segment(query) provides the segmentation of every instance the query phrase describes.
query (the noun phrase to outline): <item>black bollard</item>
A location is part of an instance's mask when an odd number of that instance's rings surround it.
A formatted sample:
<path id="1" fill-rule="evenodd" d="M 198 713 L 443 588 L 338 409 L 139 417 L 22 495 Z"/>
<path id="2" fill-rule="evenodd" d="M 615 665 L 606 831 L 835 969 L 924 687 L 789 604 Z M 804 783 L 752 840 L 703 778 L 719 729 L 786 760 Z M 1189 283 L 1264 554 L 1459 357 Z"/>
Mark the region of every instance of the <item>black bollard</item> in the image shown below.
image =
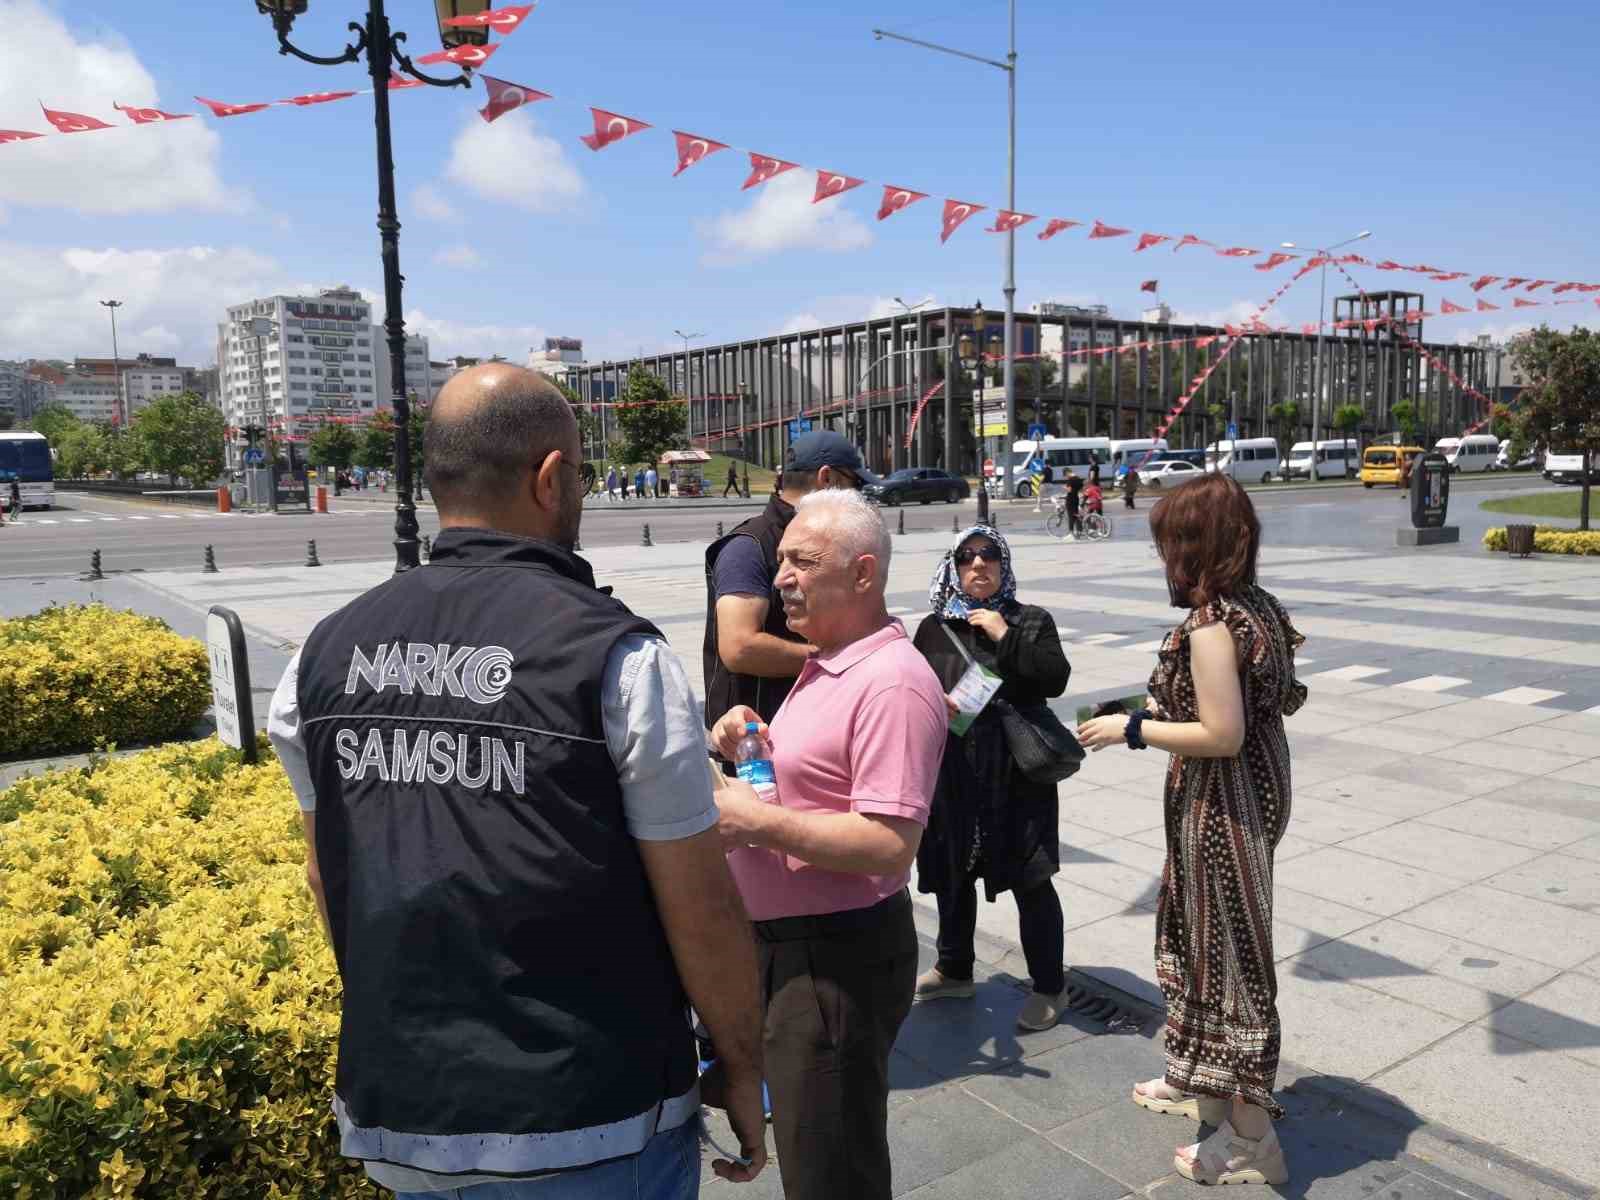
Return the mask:
<path id="1" fill-rule="evenodd" d="M 216 564 L 212 545 L 209 544 L 204 547 L 204 558 L 203 573 L 218 573 L 218 568 Z"/>
<path id="2" fill-rule="evenodd" d="M 575 538 L 573 548 L 574 553 L 581 553 L 583 548 L 580 536 L 575 535 Z"/>
<path id="3" fill-rule="evenodd" d="M 899 512 L 896 531 L 897 535 L 905 535 L 905 526 L 904 509 Z"/>
<path id="4" fill-rule="evenodd" d="M 318 556 L 316 548 L 316 544 L 314 540 L 308 540 L 307 558 L 304 565 L 307 567 L 319 567 L 322 565 Z"/>
<path id="5" fill-rule="evenodd" d="M 420 540 L 422 553 L 421 556 L 423 562 L 431 561 L 431 538 L 427 535 L 422 535 Z"/>
<path id="6" fill-rule="evenodd" d="M 960 531 L 959 516 L 954 514 L 952 515 L 952 533 L 959 533 Z"/>
<path id="7" fill-rule="evenodd" d="M 977 523 L 983 525 L 990 525 L 990 510 L 988 490 L 985 486 L 980 485 L 977 500 Z"/>
<path id="8" fill-rule="evenodd" d="M 725 535 L 723 522 L 718 521 L 716 527 L 716 536 L 718 540 L 722 539 Z"/>
<path id="9" fill-rule="evenodd" d="M 641 546 L 650 548 L 653 544 L 649 523 L 645 523 L 642 527 Z"/>
<path id="10" fill-rule="evenodd" d="M 91 552 L 91 560 L 87 579 L 93 581 L 104 579 L 101 560 L 101 552 L 98 548 Z"/>

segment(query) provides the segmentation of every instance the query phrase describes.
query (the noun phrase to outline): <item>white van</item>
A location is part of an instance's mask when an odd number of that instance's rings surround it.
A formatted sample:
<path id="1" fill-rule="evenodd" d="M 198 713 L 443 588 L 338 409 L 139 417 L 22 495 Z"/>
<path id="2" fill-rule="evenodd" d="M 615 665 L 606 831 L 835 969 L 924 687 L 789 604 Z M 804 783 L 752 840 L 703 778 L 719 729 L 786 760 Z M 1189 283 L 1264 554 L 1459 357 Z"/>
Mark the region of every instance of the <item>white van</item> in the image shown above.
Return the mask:
<path id="1" fill-rule="evenodd" d="M 1275 437 L 1215 441 L 1206 448 L 1206 471 L 1225 474 L 1243 482 L 1269 483 L 1279 464 L 1280 454 Z"/>
<path id="2" fill-rule="evenodd" d="M 1499 454 L 1499 439 L 1490 434 L 1478 434 L 1457 438 L 1441 438 L 1435 443 L 1434 451 L 1445 456 L 1452 472 L 1463 473 L 1483 472 L 1493 469 Z"/>
<path id="3" fill-rule="evenodd" d="M 1018 498 L 1032 498 L 1037 483 L 1063 484 L 1069 469 L 1086 480 L 1091 466 L 1098 462 L 1104 474 L 1109 464 L 1112 444 L 1106 437 L 1063 438 L 1050 437 L 1037 442 L 1028 440 L 1014 442 L 1012 453 L 1013 488 Z"/>
<path id="4" fill-rule="evenodd" d="M 1280 465 L 1280 473 L 1287 479 L 1302 477 L 1313 479 L 1344 478 L 1352 476 L 1360 467 L 1359 443 L 1353 439 L 1337 439 L 1314 442 L 1297 442 L 1291 447 L 1287 458 Z"/>
<path id="5" fill-rule="evenodd" d="M 1495 460 L 1494 470 L 1518 470 L 1539 467 L 1540 454 L 1532 449 L 1525 449 L 1521 458 L 1517 460 L 1511 459 L 1512 438 L 1501 439 L 1498 453 Z"/>
<path id="6" fill-rule="evenodd" d="M 1581 452 L 1573 453 L 1559 453 L 1551 452 L 1546 455 L 1542 474 L 1546 480 L 1563 484 L 1581 484 L 1585 481 L 1584 456 Z M 1600 458 L 1595 459 L 1589 472 L 1589 483 L 1600 482 Z"/>
<path id="7" fill-rule="evenodd" d="M 1130 467 L 1137 468 L 1163 457 L 1169 446 L 1166 439 L 1122 439 L 1109 441 L 1112 479 L 1120 479 Z"/>

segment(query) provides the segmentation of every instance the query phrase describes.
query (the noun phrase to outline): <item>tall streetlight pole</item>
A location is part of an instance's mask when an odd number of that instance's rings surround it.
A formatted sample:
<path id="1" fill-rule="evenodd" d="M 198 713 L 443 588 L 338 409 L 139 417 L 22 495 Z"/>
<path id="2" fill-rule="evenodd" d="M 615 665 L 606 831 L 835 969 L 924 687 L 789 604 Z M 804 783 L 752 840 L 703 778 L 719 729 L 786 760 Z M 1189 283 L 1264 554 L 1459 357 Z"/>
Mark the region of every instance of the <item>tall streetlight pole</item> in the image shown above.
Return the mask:
<path id="1" fill-rule="evenodd" d="M 692 425 L 691 369 L 689 355 L 689 341 L 706 336 L 703 332 L 688 333 L 675 329 L 673 333 L 684 341 L 684 394 L 686 409 L 686 448 L 692 449 Z"/>
<path id="2" fill-rule="evenodd" d="M 1016 0 L 1008 0 L 1009 33 L 1008 54 L 1003 62 L 942 45 L 880 29 L 872 30 L 875 39 L 889 38 L 994 67 L 1007 73 L 1008 93 L 1007 208 L 1015 211 L 1016 111 Z M 1008 448 L 1016 422 L 1015 373 L 1016 341 L 1015 306 L 1015 230 L 1005 232 L 1005 265 L 1004 382 L 1007 429 L 1006 442 Z M 1004 488 L 1007 499 L 1013 496 L 1011 454 L 1004 454 Z"/>
<path id="3" fill-rule="evenodd" d="M 122 306 L 123 302 L 114 299 L 100 301 L 101 306 L 108 308 L 110 312 L 113 347 L 114 377 L 114 386 L 116 390 L 116 399 L 113 410 L 115 423 L 120 427 L 125 424 L 126 415 L 124 411 L 124 406 L 116 328 L 116 309 Z"/>
<path id="4" fill-rule="evenodd" d="M 1308 471 L 1308 482 L 1314 482 L 1317 461 L 1316 444 L 1320 440 L 1322 404 L 1322 389 L 1326 372 L 1324 360 L 1325 348 L 1326 261 L 1320 267 L 1321 287 L 1319 311 L 1317 353 L 1313 365 L 1312 398 L 1313 409 L 1311 426 L 1313 447 L 1310 467 Z M 1363 230 L 1354 236 L 1326 248 L 1316 250 L 1317 255 L 1327 257 L 1330 252 L 1371 236 L 1371 230 Z M 1286 249 L 1304 249 L 1293 242 L 1282 242 L 1282 247 Z M 1286 465 L 1288 460 L 1288 448 L 1284 452 Z"/>
<path id="5" fill-rule="evenodd" d="M 909 315 L 933 303 L 934 297 L 930 296 L 913 304 L 909 304 L 897 296 L 892 298 L 892 302 L 900 309 L 903 315 Z"/>
<path id="6" fill-rule="evenodd" d="M 418 529 L 412 492 L 409 395 L 405 375 L 406 338 L 402 302 L 403 283 L 398 254 L 399 223 L 396 210 L 389 94 L 396 67 L 414 79 L 438 87 L 471 87 L 471 64 L 464 64 L 460 76 L 439 79 L 419 71 L 402 49 L 407 34 L 392 31 L 385 10 L 385 0 L 370 0 L 365 25 L 350 21 L 348 28 L 357 38 L 338 55 L 329 57 L 307 54 L 287 40 L 295 18 L 308 10 L 310 0 L 253 0 L 258 11 L 271 17 L 281 53 L 318 65 L 333 66 L 358 62 L 365 55 L 373 84 L 378 183 L 378 219 L 385 290 L 385 327 L 391 362 L 391 399 L 395 420 L 395 480 L 397 491 L 395 538 L 397 574 L 420 566 Z M 488 27 L 459 28 L 445 23 L 455 18 L 478 15 L 490 8 L 492 0 L 436 0 L 440 37 L 447 48 L 487 45 Z"/>

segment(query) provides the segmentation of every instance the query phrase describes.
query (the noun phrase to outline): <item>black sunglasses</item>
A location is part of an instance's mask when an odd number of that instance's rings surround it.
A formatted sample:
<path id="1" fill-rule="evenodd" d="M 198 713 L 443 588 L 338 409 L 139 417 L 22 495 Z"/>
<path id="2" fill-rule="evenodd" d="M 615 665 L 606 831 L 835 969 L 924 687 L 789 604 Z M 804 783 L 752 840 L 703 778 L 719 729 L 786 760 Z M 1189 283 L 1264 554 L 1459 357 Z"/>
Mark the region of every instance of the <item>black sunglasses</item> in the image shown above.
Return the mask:
<path id="1" fill-rule="evenodd" d="M 971 548 L 963 548 L 957 551 L 953 557 L 955 563 L 960 566 L 967 566 L 980 557 L 990 563 L 999 563 L 1001 559 L 1001 553 L 998 547 L 989 544 Z"/>

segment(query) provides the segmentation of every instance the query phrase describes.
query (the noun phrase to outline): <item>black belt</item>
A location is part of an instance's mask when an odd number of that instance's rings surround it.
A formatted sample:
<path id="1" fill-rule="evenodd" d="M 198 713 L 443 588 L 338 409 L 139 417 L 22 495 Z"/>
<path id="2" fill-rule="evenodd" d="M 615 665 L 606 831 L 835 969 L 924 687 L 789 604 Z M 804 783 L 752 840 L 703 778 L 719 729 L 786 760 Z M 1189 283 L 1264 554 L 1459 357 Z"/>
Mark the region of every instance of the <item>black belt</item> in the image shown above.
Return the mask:
<path id="1" fill-rule="evenodd" d="M 800 940 L 850 936 L 871 931 L 909 911 L 911 903 L 908 889 L 902 888 L 899 892 L 868 907 L 823 914 L 788 917 L 752 922 L 756 937 L 763 942 L 787 942 Z"/>

